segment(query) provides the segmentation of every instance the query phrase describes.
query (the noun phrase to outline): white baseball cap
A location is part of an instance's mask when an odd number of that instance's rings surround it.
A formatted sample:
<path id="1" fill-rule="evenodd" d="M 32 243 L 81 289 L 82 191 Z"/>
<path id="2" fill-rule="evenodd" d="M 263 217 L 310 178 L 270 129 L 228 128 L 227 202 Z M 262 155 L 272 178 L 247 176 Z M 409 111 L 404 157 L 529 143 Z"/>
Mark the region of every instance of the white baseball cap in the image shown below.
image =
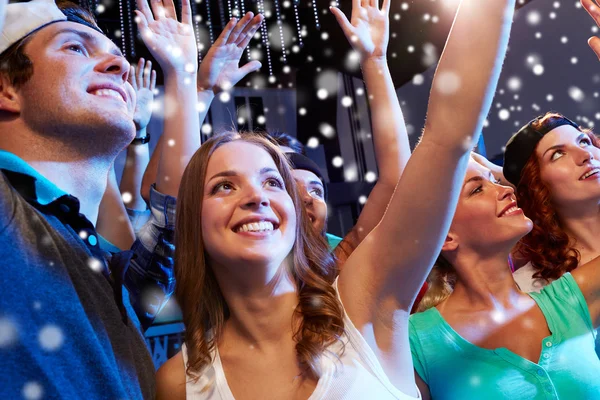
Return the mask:
<path id="1" fill-rule="evenodd" d="M 32 0 L 32 1 L 21 3 L 11 3 L 6 6 L 6 17 L 4 25 L 0 33 L 0 54 L 15 43 L 37 30 L 49 24 L 67 20 L 67 16 L 64 15 L 53 0 Z"/>

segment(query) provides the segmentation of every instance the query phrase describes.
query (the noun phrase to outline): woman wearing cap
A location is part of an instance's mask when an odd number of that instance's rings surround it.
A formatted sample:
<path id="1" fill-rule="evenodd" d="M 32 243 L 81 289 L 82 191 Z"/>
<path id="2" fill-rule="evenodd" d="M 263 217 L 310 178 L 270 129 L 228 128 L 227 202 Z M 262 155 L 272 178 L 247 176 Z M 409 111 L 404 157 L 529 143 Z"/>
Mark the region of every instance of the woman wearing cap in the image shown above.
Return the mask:
<path id="1" fill-rule="evenodd" d="M 228 399 L 261 398 L 282 399 L 404 399 L 418 397 L 408 345 L 408 314 L 413 301 L 444 241 L 459 192 L 453 189 L 464 177 L 471 142 L 476 141 L 492 100 L 506 48 L 515 4 L 514 0 L 462 0 L 435 77 L 423 136 L 407 165 L 382 220 L 350 256 L 334 284 L 335 272 L 331 256 L 321 235 L 316 235 L 304 215 L 290 170 L 278 149 L 262 138 L 240 135 L 217 136 L 208 140 L 193 157 L 184 174 L 178 195 L 176 265 L 177 282 L 176 297 L 182 308 L 186 330 L 184 349 L 160 368 L 157 374 L 158 398 Z M 447 73 L 469 84 L 460 86 L 456 91 L 438 90 Z M 375 6 L 354 0 L 354 12 L 387 12 L 389 5 L 385 0 L 381 11 Z M 449 126 L 444 121 L 460 111 L 462 117 Z M 463 62 L 474 50 L 479 55 L 472 63 Z"/>
<path id="2" fill-rule="evenodd" d="M 520 290 L 506 264 L 506 259 L 518 240 L 532 229 L 533 223 L 517 205 L 513 188 L 498 184 L 491 171 L 472 160 L 461 187 L 457 209 L 437 263 L 448 279 L 433 279 L 422 303 L 431 308 L 410 317 L 410 342 L 419 387 L 424 399 L 484 399 L 489 400 L 600 399 L 600 361 L 594 352 L 594 328 L 600 326 L 600 274 L 595 273 L 600 266 L 600 258 L 565 275 L 538 293 L 527 294 Z"/>
<path id="3" fill-rule="evenodd" d="M 515 272 L 515 278 L 524 291 L 538 291 L 545 285 L 599 255 L 600 249 L 597 239 L 600 233 L 600 176 L 596 169 L 600 164 L 600 152 L 598 138 L 590 131 L 582 128 L 561 114 L 548 113 L 529 122 L 511 138 L 506 147 L 503 174 L 516 188 L 516 193 L 523 210 L 534 222 L 534 229 L 518 243 L 515 254 L 528 263 Z M 600 13 L 592 0 L 581 0 L 582 4 L 596 22 L 600 21 Z M 594 37 L 589 40 L 590 47 L 600 56 L 599 38 Z"/>
<path id="4" fill-rule="evenodd" d="M 535 222 L 533 230 L 518 243 L 515 252 L 519 258 L 529 260 L 527 264 L 515 272 L 515 278 L 523 291 L 538 291 L 545 285 L 581 265 L 600 255 L 600 247 L 597 240 L 600 230 L 600 151 L 598 140 L 590 131 L 583 129 L 567 118 L 557 113 L 548 113 L 530 122 L 511 138 L 506 147 L 503 175 L 516 187 L 516 195 L 525 214 Z"/>

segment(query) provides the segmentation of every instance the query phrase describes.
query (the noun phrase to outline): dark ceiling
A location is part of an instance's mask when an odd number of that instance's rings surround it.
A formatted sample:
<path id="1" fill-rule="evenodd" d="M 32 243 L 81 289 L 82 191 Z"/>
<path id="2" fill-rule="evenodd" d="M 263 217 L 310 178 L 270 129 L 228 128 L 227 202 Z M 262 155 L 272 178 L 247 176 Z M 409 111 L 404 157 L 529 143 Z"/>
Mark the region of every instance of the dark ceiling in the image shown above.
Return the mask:
<path id="1" fill-rule="evenodd" d="M 348 62 L 350 47 L 327 7 L 332 3 L 325 0 L 314 0 L 318 11 L 316 19 L 312 0 L 302 0 L 295 2 L 291 0 L 193 0 L 193 13 L 200 17 L 197 27 L 201 45 L 205 48 L 200 52 L 205 54 L 210 44 L 209 24 L 212 28 L 213 41 L 236 9 L 257 12 L 262 6 L 266 13 L 266 31 L 269 37 L 270 69 L 267 60 L 267 45 L 258 38 L 251 42 L 251 54 L 262 61 L 263 69 L 239 84 L 258 87 L 298 87 L 295 77 L 298 70 L 309 69 L 316 74 L 322 70 L 332 69 L 356 75 L 360 73 L 355 62 Z M 395 85 L 399 87 L 436 62 L 450 28 L 453 16 L 459 0 L 408 0 L 404 1 L 392 1 L 390 14 L 391 26 L 391 36 L 388 51 L 388 58 Z M 117 44 L 124 49 L 131 62 L 141 56 L 150 57 L 138 37 L 132 13 L 136 0 L 80 0 L 80 4 L 95 10 L 100 25 Z M 350 13 L 351 1 L 347 0 L 340 3 L 342 11 Z M 286 60 L 283 59 L 280 30 L 283 34 Z M 519 8 L 532 0 L 518 0 Z M 298 25 L 303 32 L 300 45 Z M 278 25 L 277 9 L 280 15 L 281 30 Z M 124 37 L 119 35 L 123 27 Z"/>

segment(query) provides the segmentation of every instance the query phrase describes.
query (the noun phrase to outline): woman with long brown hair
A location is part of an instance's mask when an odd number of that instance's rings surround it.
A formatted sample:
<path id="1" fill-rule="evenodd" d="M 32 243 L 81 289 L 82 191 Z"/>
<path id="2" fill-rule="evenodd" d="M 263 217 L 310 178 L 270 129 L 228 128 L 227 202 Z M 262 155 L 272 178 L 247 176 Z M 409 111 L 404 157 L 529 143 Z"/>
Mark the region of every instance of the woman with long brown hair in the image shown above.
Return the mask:
<path id="1" fill-rule="evenodd" d="M 480 132 L 491 102 L 506 49 L 515 0 L 462 0 L 434 80 L 424 134 L 407 165 L 382 220 L 351 255 L 338 275 L 322 235 L 315 235 L 299 199 L 289 166 L 280 151 L 265 139 L 245 134 L 229 134 L 210 138 L 193 157 L 184 174 L 178 197 L 175 268 L 177 281 L 176 297 L 183 311 L 186 332 L 183 350 L 161 367 L 157 373 L 158 398 L 231 399 L 259 398 L 288 399 L 405 399 L 418 397 L 408 342 L 408 315 L 415 297 L 443 243 L 458 196 L 455 183 L 463 180 L 471 146 Z M 474 50 L 479 55 L 472 63 L 463 62 Z M 364 5 L 354 0 L 353 11 L 359 14 Z M 462 117 L 449 126 L 445 121 L 459 113 Z M 389 1 L 385 0 L 381 12 L 389 12 Z"/>

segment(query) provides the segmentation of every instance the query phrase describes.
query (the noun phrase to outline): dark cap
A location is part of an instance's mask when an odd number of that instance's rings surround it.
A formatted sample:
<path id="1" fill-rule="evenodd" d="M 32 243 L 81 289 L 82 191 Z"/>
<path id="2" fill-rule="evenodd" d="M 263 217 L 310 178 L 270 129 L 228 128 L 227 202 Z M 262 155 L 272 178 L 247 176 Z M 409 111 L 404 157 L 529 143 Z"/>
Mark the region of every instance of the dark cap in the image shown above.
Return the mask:
<path id="1" fill-rule="evenodd" d="M 314 161 L 307 157 L 301 154 L 292 152 L 285 153 L 289 160 L 291 164 L 293 169 L 301 169 L 309 171 L 315 174 L 321 181 L 323 185 L 324 189 L 324 198 L 327 199 L 327 190 L 324 178 L 320 169 L 318 165 Z"/>
<path id="2" fill-rule="evenodd" d="M 579 130 L 580 129 L 578 125 L 566 117 L 557 115 L 556 117 L 549 117 L 548 122 L 538 129 L 533 128 L 533 124 L 545 117 L 540 116 L 532 120 L 525 125 L 515 134 L 510 138 L 506 145 L 506 149 L 504 155 L 503 173 L 506 179 L 515 186 L 519 184 L 521 177 L 523 168 L 533 154 L 538 143 L 547 133 L 558 127 L 565 125 L 570 125 Z"/>

